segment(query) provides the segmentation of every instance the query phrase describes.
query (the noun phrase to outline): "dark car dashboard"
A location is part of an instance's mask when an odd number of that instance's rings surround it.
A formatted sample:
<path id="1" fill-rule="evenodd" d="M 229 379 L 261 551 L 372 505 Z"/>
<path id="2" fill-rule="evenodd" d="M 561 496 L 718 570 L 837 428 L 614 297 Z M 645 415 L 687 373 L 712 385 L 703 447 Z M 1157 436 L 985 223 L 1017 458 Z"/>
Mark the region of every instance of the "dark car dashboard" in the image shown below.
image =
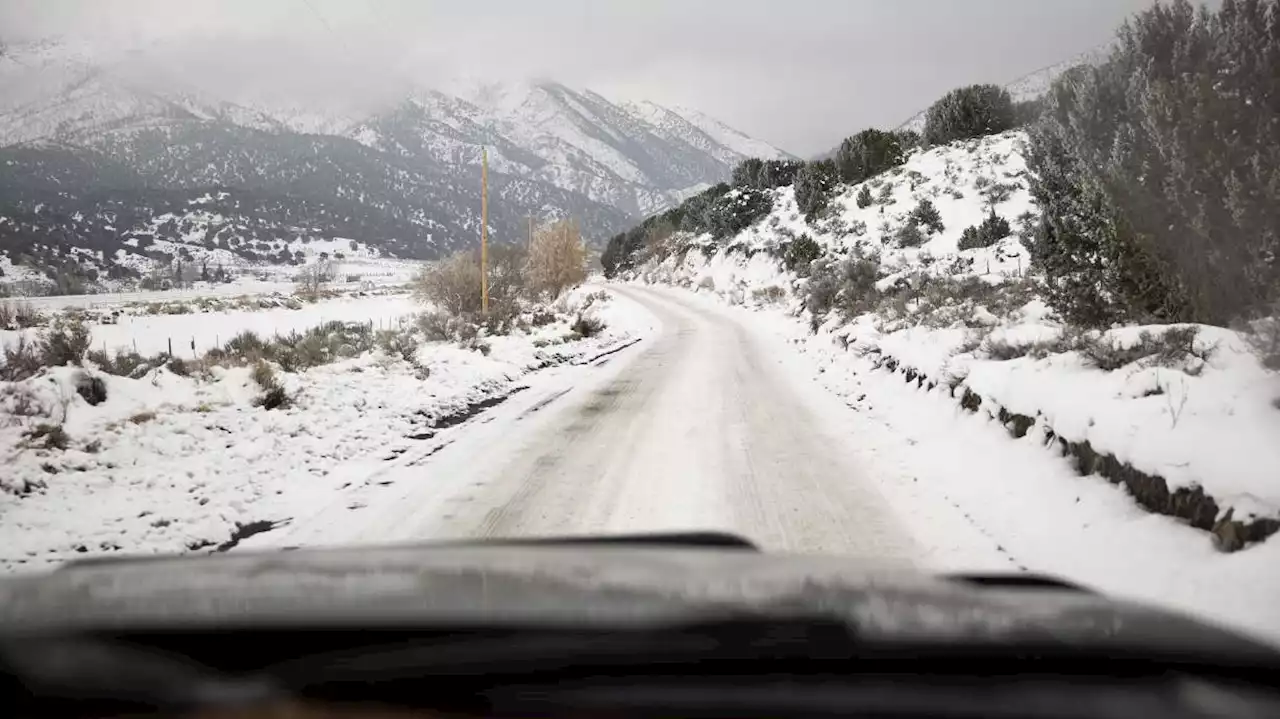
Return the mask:
<path id="1" fill-rule="evenodd" d="M 843 560 L 767 555 L 735 542 L 620 541 L 548 541 L 295 551 L 81 563 L 44 575 L 0 580 L 0 715 L 19 717 L 104 717 L 153 715 L 213 717 L 545 717 L 549 719 L 814 716 L 923 717 L 1280 717 L 1280 662 L 1272 648 L 1192 619 L 1113 600 L 1056 579 L 1024 575 L 933 576 Z"/>

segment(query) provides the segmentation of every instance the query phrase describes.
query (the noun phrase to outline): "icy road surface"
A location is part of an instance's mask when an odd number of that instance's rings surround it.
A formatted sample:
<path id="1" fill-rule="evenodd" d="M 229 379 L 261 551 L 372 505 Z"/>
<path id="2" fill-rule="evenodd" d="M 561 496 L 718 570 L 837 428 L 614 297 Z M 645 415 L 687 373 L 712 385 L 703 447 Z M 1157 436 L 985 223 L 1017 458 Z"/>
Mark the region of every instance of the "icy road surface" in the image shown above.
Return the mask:
<path id="1" fill-rule="evenodd" d="M 459 427 L 439 433 L 440 441 L 406 454 L 351 495 L 310 517 L 295 517 L 291 526 L 246 541 L 243 547 L 321 545 L 447 538 L 720 529 L 738 532 L 770 549 L 835 553 L 915 564 L 920 550 L 881 493 L 863 477 L 846 450 L 851 437 L 839 435 L 825 418 L 847 409 L 832 396 L 813 392 L 813 383 L 790 374 L 735 320 L 665 293 L 631 287 L 614 289 L 649 310 L 655 318 L 654 332 L 641 343 L 586 366 L 549 370 L 532 379 L 529 389 Z"/>

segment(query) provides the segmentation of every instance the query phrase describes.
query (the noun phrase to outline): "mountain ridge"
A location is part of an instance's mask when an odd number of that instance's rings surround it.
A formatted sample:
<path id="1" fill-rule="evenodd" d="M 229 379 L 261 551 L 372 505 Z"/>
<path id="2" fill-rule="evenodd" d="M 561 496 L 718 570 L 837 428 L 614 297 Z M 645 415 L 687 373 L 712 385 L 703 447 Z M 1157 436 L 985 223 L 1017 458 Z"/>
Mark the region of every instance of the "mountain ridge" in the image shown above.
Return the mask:
<path id="1" fill-rule="evenodd" d="M 550 80 L 476 84 L 448 91 L 425 87 L 357 119 L 302 106 L 287 110 L 241 104 L 195 88 L 152 83 L 80 51 L 60 60 L 57 46 L 45 43 L 29 61 L 12 45 L 0 59 L 0 163 L 9 179 L 0 181 L 0 253 L 15 261 L 40 262 L 46 274 L 81 271 L 89 277 L 119 274 L 115 254 L 137 252 L 136 236 L 189 244 L 202 251 L 240 231 L 247 242 L 281 247 L 294 237 L 350 237 L 397 256 L 430 259 L 469 245 L 479 233 L 480 148 L 488 148 L 491 179 L 491 231 L 497 241 L 525 236 L 529 217 L 548 219 L 569 215 L 578 218 L 589 241 L 599 243 L 641 217 L 676 203 L 698 188 L 724 180 L 749 149 L 784 158 L 787 154 L 699 113 L 644 103 L 649 112 Z M 193 229 L 166 235 L 172 223 L 152 224 L 149 218 L 177 213 L 178 201 L 212 191 L 229 193 L 241 202 L 197 243 Z M 112 193 L 126 198 L 133 227 L 111 219 L 122 212 Z M 277 251 L 245 250 L 252 259 Z M 665 121 L 657 126 L 648 117 L 660 111 Z"/>

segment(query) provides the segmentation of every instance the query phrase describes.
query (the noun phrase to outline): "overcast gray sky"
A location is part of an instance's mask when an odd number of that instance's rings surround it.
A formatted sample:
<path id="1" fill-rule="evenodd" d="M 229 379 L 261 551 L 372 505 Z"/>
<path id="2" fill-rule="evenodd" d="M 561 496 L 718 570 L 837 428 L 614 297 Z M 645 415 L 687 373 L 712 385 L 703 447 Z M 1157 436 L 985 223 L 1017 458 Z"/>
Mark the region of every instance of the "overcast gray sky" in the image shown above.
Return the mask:
<path id="1" fill-rule="evenodd" d="M 372 0 L 0 0 L 0 37 L 18 41 L 58 35 L 135 51 L 134 58 L 244 94 L 372 101 L 403 91 L 405 83 L 426 83 L 458 73 L 494 78 L 543 77 L 598 90 L 607 96 L 693 106 L 796 154 L 807 155 L 830 148 L 842 137 L 867 126 L 894 126 L 954 86 L 975 82 L 1004 82 L 1108 42 L 1124 18 L 1153 0 Z"/>

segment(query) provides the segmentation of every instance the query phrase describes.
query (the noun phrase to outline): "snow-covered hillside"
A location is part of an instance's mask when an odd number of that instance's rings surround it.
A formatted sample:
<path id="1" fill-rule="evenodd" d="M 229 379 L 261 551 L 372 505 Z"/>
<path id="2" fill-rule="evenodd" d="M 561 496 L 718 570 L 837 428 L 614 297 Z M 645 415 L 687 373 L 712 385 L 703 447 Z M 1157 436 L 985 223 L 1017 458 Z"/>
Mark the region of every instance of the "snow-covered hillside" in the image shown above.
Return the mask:
<path id="1" fill-rule="evenodd" d="M 812 345 L 859 357 L 864 371 L 893 372 L 927 392 L 946 394 L 958 405 L 1007 425 L 1017 437 L 1030 437 L 1065 455 L 1085 473 L 1125 487 L 1140 506 L 1214 533 L 1214 543 L 1233 550 L 1280 529 L 1280 488 L 1273 471 L 1280 463 L 1279 377 L 1263 368 L 1244 337 L 1226 329 L 1191 325 L 1118 328 L 1104 333 L 1084 333 L 1063 324 L 1038 297 L 1028 272 L 1027 253 L 1015 231 L 1035 217 L 1018 131 L 916 153 L 903 165 L 865 183 L 840 189 L 824 218 L 808 224 L 795 205 L 793 188 L 776 189 L 773 212 L 733 238 L 685 237 L 680 244 L 689 249 L 655 257 L 628 275 L 632 278 L 709 290 L 737 304 L 807 306 L 814 312 Z M 1010 223 L 1006 236 L 986 246 L 962 248 L 962 238 L 994 214 Z M 797 266 L 806 279 L 786 270 L 783 257 L 811 237 L 824 256 L 810 267 Z M 940 226 L 909 232 L 925 201 L 935 207 Z"/>
<path id="2" fill-rule="evenodd" d="M 1280 375 L 1265 368 L 1245 335 L 1223 328 L 1193 325 L 1130 326 L 1090 332 L 1068 326 L 1040 299 L 1019 234 L 1038 214 L 1030 193 L 1020 131 L 914 153 L 904 164 L 862 184 L 838 187 L 826 211 L 811 223 L 802 217 L 792 186 L 772 190 L 772 212 L 743 231 L 730 237 L 681 234 L 638 250 L 639 265 L 621 273 L 622 280 L 687 288 L 706 297 L 751 311 L 801 355 L 804 367 L 868 421 L 857 442 L 875 465 L 905 476 L 916 511 L 931 517 L 958 509 L 968 522 L 1025 566 L 1070 577 L 1107 591 L 1167 604 L 1275 636 L 1280 624 L 1271 599 L 1277 586 L 1265 568 L 1275 562 L 1280 526 L 1280 443 Z M 986 235 L 977 231 L 994 215 L 1010 224 Z"/>

